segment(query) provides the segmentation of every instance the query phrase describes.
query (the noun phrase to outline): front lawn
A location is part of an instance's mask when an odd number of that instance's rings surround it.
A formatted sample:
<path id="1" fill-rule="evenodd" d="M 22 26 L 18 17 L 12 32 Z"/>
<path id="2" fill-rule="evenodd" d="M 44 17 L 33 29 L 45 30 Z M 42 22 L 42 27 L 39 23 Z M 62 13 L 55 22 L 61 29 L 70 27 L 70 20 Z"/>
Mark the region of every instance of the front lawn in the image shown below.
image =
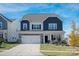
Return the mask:
<path id="1" fill-rule="evenodd" d="M 49 56 L 79 56 L 79 53 L 75 53 L 67 52 L 42 52 L 44 55 Z"/>
<path id="2" fill-rule="evenodd" d="M 64 50 L 65 51 L 71 48 L 72 47 L 66 46 L 59 45 L 51 44 L 41 44 L 40 49 L 43 50 L 54 50 L 57 51 L 55 50 L 60 51 Z"/>
<path id="3" fill-rule="evenodd" d="M 2 52 L 2 51 L 10 49 L 18 45 L 17 43 L 4 43 L 4 47 L 2 48 L 0 48 L 0 52 Z"/>
<path id="4" fill-rule="evenodd" d="M 74 56 L 75 54 L 75 56 L 79 55 L 79 53 L 71 53 L 72 47 L 68 46 L 57 45 L 53 44 L 41 44 L 40 46 L 40 50 L 44 55 L 53 56 Z M 79 47 L 76 47 L 76 50 L 79 51 Z M 63 52 L 61 52 L 62 50 Z M 52 51 L 52 52 L 51 53 L 51 51 Z M 55 51 L 56 51 L 56 52 L 55 53 Z M 66 51 L 67 51 L 68 52 L 66 52 Z M 64 52 L 64 51 L 65 51 L 65 52 Z"/>

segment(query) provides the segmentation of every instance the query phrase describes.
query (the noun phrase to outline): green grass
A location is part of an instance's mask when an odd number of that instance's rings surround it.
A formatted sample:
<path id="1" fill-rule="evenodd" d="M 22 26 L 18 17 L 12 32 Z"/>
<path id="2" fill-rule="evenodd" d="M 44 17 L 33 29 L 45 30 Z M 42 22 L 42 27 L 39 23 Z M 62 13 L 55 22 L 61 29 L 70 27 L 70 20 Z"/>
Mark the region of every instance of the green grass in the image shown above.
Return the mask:
<path id="1" fill-rule="evenodd" d="M 61 53 L 63 52 L 42 52 L 44 55 L 49 56 L 79 56 L 79 53 L 75 53 L 65 52 Z"/>
<path id="2" fill-rule="evenodd" d="M 72 47 L 70 46 L 65 46 L 52 44 L 41 44 L 40 46 L 40 50 L 44 55 L 53 56 L 75 56 L 79 55 L 79 53 L 71 53 Z M 45 52 L 45 50 L 48 51 L 70 51 L 68 52 Z M 76 50 L 79 51 L 79 47 L 76 47 Z"/>
<path id="3" fill-rule="evenodd" d="M 55 50 L 60 51 L 67 51 L 73 48 L 70 46 L 65 46 L 52 44 L 41 44 L 40 49 L 41 50 L 51 50 L 55 51 L 53 50 L 57 51 Z M 79 47 L 76 47 L 77 50 L 79 50 Z"/>
<path id="4" fill-rule="evenodd" d="M 4 43 L 4 47 L 2 48 L 0 48 L 0 52 L 2 52 L 2 51 L 10 49 L 18 45 L 17 43 Z"/>

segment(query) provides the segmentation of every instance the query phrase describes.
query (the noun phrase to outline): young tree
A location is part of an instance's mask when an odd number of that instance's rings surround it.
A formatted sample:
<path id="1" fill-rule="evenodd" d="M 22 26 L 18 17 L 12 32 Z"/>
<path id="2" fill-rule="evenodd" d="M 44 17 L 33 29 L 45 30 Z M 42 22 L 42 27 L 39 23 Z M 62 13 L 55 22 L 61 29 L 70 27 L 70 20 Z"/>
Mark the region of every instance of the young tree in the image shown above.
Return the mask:
<path id="1" fill-rule="evenodd" d="M 77 46 L 77 39 L 75 34 L 76 28 L 75 21 L 73 19 L 72 24 L 72 30 L 69 36 L 70 40 L 69 41 L 71 46 L 73 47 Z"/>
<path id="2" fill-rule="evenodd" d="M 71 46 L 73 47 L 77 46 L 77 41 L 76 36 L 74 32 L 75 31 L 72 31 L 69 37 L 71 39 L 69 41 Z"/>

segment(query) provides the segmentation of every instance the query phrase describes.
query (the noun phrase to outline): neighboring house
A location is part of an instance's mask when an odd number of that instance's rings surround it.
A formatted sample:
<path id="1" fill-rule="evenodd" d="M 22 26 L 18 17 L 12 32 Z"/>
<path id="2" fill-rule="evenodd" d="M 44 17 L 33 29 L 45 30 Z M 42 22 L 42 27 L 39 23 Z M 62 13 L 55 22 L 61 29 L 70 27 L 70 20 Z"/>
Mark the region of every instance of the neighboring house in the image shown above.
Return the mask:
<path id="1" fill-rule="evenodd" d="M 0 38 L 4 38 L 5 41 L 7 41 L 8 37 L 8 30 L 9 26 L 12 21 L 7 18 L 1 14 L 0 15 Z"/>
<path id="2" fill-rule="evenodd" d="M 3 38 L 4 39 L 4 41 L 7 41 L 7 42 L 16 42 L 17 41 L 18 33 L 17 34 L 16 27 L 17 25 L 16 24 L 17 24 L 17 21 L 12 19 L 9 19 L 5 17 L 4 15 L 0 14 L 0 38 Z M 15 25 L 16 25 L 16 26 Z"/>
<path id="3" fill-rule="evenodd" d="M 63 23 L 59 16 L 55 14 L 49 14 L 51 13 L 48 14 L 44 13 L 40 13 L 38 14 L 28 14 L 23 16 L 22 19 L 23 20 L 18 21 L 16 20 L 12 21 L 8 19 L 2 15 L 0 15 L 0 37 L 3 37 L 6 41 L 11 42 L 16 42 L 17 41 L 21 43 L 28 44 L 36 44 L 45 43 L 57 41 L 62 41 L 64 38 Z"/>

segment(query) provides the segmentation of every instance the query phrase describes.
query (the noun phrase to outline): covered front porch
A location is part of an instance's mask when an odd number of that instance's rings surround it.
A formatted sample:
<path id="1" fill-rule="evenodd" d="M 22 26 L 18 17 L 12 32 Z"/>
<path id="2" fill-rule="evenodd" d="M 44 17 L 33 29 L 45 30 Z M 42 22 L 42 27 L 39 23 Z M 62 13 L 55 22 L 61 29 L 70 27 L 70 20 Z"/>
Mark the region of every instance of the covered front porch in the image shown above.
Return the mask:
<path id="1" fill-rule="evenodd" d="M 41 37 L 41 43 L 50 43 L 56 41 L 60 41 L 64 39 L 64 32 L 62 31 L 19 31 L 19 35 L 21 36 L 22 35 L 34 35 L 39 34 Z M 18 38 L 21 39 L 21 37 Z"/>

